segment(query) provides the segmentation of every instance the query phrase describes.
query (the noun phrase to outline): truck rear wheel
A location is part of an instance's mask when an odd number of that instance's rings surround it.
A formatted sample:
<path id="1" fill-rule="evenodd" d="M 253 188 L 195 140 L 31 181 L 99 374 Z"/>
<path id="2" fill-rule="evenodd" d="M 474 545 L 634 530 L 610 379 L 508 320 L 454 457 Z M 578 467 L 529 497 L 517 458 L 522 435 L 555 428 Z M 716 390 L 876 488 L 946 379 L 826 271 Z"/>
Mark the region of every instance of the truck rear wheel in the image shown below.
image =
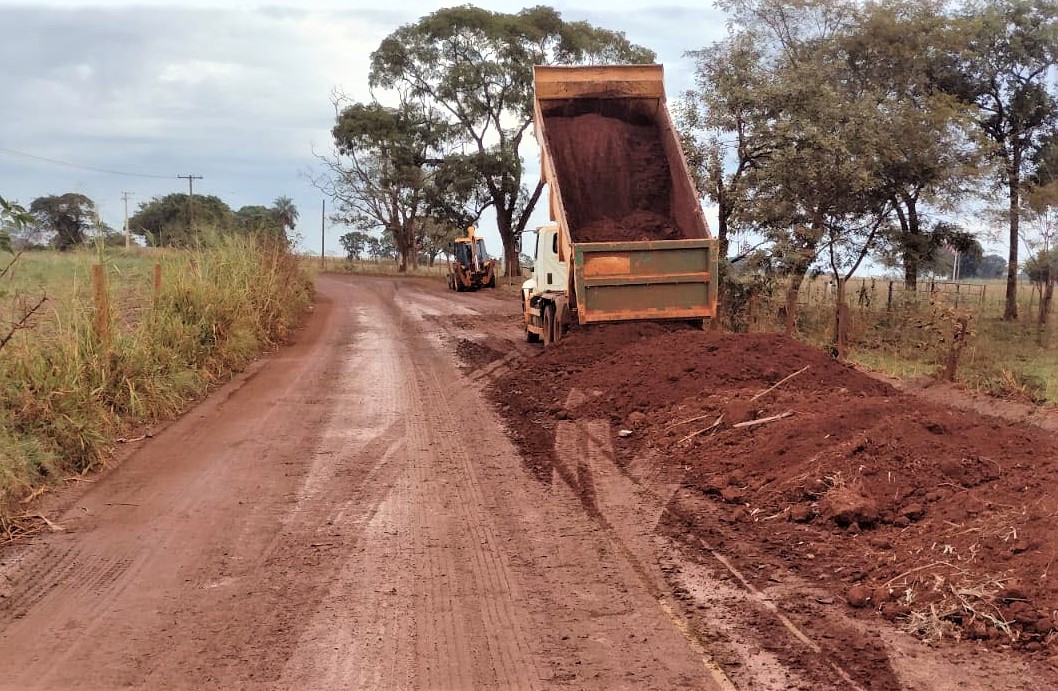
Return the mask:
<path id="1" fill-rule="evenodd" d="M 544 306 L 542 314 L 543 320 L 543 340 L 545 347 L 553 344 L 555 331 L 555 307 L 549 304 Z"/>
<path id="2" fill-rule="evenodd" d="M 564 303 L 561 308 L 557 310 L 554 322 L 554 334 L 552 340 L 556 343 L 562 340 L 568 330 L 570 321 L 569 310 Z"/>

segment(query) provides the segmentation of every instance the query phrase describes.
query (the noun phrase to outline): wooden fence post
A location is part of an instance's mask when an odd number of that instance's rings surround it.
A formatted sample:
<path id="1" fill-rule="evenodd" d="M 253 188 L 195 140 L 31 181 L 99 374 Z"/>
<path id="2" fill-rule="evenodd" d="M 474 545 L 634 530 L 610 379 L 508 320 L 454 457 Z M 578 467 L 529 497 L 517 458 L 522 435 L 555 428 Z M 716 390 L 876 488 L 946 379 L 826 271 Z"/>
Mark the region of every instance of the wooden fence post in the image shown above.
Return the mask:
<path id="1" fill-rule="evenodd" d="M 97 338 L 102 345 L 108 349 L 110 341 L 110 317 L 109 298 L 103 264 L 95 263 L 92 268 L 93 298 L 94 298 L 95 316 L 94 325 Z"/>

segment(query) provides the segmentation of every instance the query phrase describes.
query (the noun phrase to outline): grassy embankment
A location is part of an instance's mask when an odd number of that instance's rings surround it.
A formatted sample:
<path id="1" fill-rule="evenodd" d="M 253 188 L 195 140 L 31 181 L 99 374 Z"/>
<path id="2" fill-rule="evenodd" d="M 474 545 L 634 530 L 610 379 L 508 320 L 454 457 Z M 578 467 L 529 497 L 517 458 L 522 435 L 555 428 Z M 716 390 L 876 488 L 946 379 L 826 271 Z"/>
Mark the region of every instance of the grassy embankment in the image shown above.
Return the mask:
<path id="1" fill-rule="evenodd" d="M 0 351 L 0 518 L 15 516 L 19 502 L 58 479 L 85 472 L 102 464 L 118 438 L 177 414 L 212 385 L 229 378 L 262 351 L 282 342 L 301 318 L 311 300 L 312 285 L 291 254 L 241 238 L 223 240 L 215 247 L 194 251 L 108 251 L 104 257 L 92 252 L 67 254 L 31 253 L 24 255 L 0 284 L 0 339 L 8 332 L 8 325 L 43 294 L 48 298 L 42 309 Z M 93 291 L 92 265 L 101 261 L 105 269 L 109 307 L 100 313 Z M 154 264 L 161 265 L 161 289 L 154 294 Z"/>
<path id="2" fill-rule="evenodd" d="M 896 281 L 891 302 L 888 279 L 855 279 L 847 287 L 849 359 L 872 370 L 901 378 L 935 376 L 943 369 L 951 348 L 957 317 L 969 317 L 970 335 L 959 356 L 956 380 L 972 391 L 1034 403 L 1058 403 L 1058 331 L 1053 324 L 1042 329 L 1037 325 L 1039 297 L 1026 282 L 1019 286 L 1019 322 L 1003 322 L 1004 281 L 962 283 L 958 294 L 950 284 L 936 284 L 931 292 L 929 280 L 922 283 L 917 293 L 905 293 Z M 799 300 L 798 332 L 807 340 L 822 347 L 833 342 L 835 297 L 825 278 L 807 281 Z M 784 295 L 779 291 L 757 303 L 750 329 L 756 330 L 781 330 L 778 312 Z"/>

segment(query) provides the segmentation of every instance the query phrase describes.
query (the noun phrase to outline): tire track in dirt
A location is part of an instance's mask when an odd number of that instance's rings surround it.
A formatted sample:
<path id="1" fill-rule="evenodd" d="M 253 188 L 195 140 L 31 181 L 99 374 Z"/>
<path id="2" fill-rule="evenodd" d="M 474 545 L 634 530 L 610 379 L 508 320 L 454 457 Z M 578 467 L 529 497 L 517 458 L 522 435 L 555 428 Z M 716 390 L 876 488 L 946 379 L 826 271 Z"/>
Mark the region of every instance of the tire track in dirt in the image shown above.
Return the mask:
<path id="1" fill-rule="evenodd" d="M 14 584 L 0 607 L 0 687 L 441 688 L 714 688 L 697 658 L 605 534 L 583 511 L 566 486 L 542 487 L 531 480 L 480 392 L 453 362 L 451 338 L 436 320 L 449 301 L 425 282 L 327 277 L 318 281 L 325 301 L 297 344 L 279 353 L 141 446 L 120 468 L 96 482 L 58 520 L 72 532 L 47 536 L 2 557 Z M 507 320 L 505 301 L 474 296 L 447 309 L 453 316 L 493 309 Z"/>
<path id="2" fill-rule="evenodd" d="M 532 688 L 539 675 L 532 671 L 509 596 L 510 579 L 496 558 L 497 546 L 486 526 L 489 518 L 479 496 L 465 490 L 475 482 L 469 470 L 468 450 L 455 443 L 462 436 L 461 419 L 468 411 L 453 410 L 438 370 L 438 356 L 417 332 L 423 313 L 407 307 L 398 295 L 390 294 L 375 323 L 396 326 L 391 336 L 395 370 L 405 373 L 405 380 L 394 393 L 400 410 L 403 449 L 396 474 L 358 542 L 358 560 L 348 563 L 332 585 L 314 625 L 314 641 L 305 643 L 288 668 L 283 685 L 297 686 L 311 678 L 320 679 L 309 661 L 337 657 L 315 667 L 332 670 L 323 680 L 325 686 L 353 679 L 358 687 L 468 688 L 473 687 Z M 356 637 L 327 619 L 326 612 L 349 611 L 355 627 L 371 622 L 379 636 Z M 399 311 L 389 300 L 401 301 Z"/>

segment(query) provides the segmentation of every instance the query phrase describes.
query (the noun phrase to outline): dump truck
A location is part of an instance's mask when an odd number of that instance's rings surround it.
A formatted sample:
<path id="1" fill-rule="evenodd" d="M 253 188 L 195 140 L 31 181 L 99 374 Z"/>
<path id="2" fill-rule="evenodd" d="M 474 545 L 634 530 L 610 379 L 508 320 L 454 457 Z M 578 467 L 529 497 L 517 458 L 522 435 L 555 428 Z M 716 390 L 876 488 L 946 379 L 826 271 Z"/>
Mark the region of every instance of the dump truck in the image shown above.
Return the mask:
<path id="1" fill-rule="evenodd" d="M 466 237 L 456 238 L 452 248 L 452 260 L 448 277 L 448 288 L 458 291 L 469 291 L 487 287 L 494 288 L 496 284 L 496 261 L 488 256 L 483 238 L 476 237 L 476 227 L 469 226 Z"/>
<path id="2" fill-rule="evenodd" d="M 571 325 L 632 320 L 689 320 L 701 323 L 716 316 L 717 241 L 711 238 L 683 152 L 666 107 L 662 65 L 629 65 L 623 66 L 534 67 L 534 133 L 540 148 L 541 176 L 547 187 L 551 223 L 538 228 L 533 274 L 522 287 L 523 312 L 527 341 L 549 344 L 560 340 Z"/>

